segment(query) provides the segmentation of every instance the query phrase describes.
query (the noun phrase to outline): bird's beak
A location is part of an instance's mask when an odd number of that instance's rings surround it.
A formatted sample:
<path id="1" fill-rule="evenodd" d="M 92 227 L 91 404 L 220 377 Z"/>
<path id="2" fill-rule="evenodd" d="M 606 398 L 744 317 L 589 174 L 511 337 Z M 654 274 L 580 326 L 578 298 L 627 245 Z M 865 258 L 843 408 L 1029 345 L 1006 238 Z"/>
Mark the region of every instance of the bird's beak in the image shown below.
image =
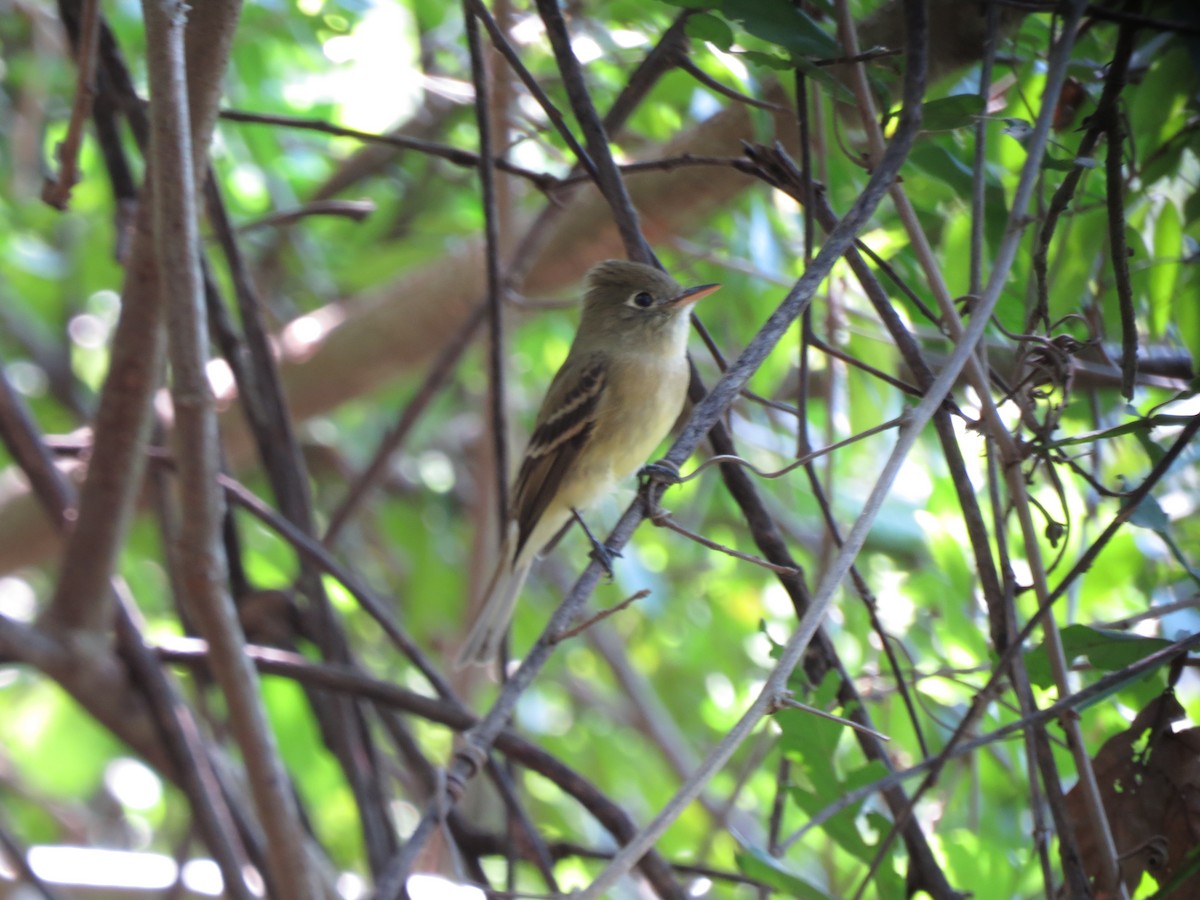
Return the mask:
<path id="1" fill-rule="evenodd" d="M 715 284 L 705 284 L 688 288 L 684 290 L 669 301 L 668 306 L 681 306 L 691 304 L 719 289 L 722 285 L 713 283 Z"/>

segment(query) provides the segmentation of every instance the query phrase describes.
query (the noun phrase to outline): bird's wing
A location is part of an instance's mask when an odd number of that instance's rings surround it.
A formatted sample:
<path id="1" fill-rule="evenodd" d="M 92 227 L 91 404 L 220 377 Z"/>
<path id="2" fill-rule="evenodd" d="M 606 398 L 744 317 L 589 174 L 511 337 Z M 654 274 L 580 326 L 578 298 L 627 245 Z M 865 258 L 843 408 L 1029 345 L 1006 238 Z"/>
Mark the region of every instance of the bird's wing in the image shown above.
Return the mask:
<path id="1" fill-rule="evenodd" d="M 554 377 L 539 415 L 540 421 L 531 437 L 516 481 L 512 503 L 512 514 L 518 526 L 518 536 L 513 558 L 519 555 L 534 528 L 556 494 L 595 427 L 597 410 L 605 390 L 607 366 L 602 356 L 598 355 L 586 360 L 582 366 L 570 372 L 565 367 Z"/>

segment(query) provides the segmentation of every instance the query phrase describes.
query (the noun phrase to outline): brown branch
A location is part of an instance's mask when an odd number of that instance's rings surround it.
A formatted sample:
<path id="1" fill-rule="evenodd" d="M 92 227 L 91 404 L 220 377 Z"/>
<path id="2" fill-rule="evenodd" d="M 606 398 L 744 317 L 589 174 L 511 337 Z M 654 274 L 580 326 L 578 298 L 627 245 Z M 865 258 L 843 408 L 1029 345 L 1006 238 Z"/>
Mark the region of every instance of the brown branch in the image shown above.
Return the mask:
<path id="1" fill-rule="evenodd" d="M 741 93 L 736 90 L 725 85 L 705 72 L 687 57 L 682 57 L 678 63 L 679 68 L 690 75 L 701 84 L 719 94 L 734 101 L 758 108 L 780 112 L 791 112 L 786 106 L 768 101 L 758 99 Z"/>
<path id="2" fill-rule="evenodd" d="M 78 155 L 83 136 L 84 123 L 91 114 L 95 97 L 95 84 L 100 26 L 99 0 L 82 0 L 83 4 L 78 41 L 76 45 L 77 78 L 76 91 L 66 135 L 56 152 L 61 167 L 58 176 L 43 185 L 42 200 L 62 212 L 67 209 L 74 185 L 78 182 Z"/>
<path id="3" fill-rule="evenodd" d="M 148 659 L 141 636 L 122 596 L 118 596 L 117 616 L 120 650 L 148 704 L 148 709 L 121 678 L 91 679 L 97 668 L 107 673 L 116 669 L 105 659 L 109 650 L 84 643 L 74 645 L 76 660 L 63 667 L 73 678 L 60 682 L 88 711 L 134 748 L 140 748 L 150 762 L 159 759 L 160 771 L 179 782 L 192 804 L 200 829 L 222 873 L 228 891 L 239 900 L 248 900 L 250 894 L 241 873 L 245 870 L 245 853 L 236 846 L 230 807 L 213 779 L 213 771 L 190 713 L 160 667 Z M 48 515 L 65 529 L 76 493 L 57 468 L 28 411 L 0 367 L 0 436 L 32 484 L 38 487 L 38 495 Z M 155 715 L 162 748 L 153 743 L 155 723 L 150 719 Z M 12 658 L 22 659 L 15 647 L 8 648 Z M 170 759 L 160 759 L 164 749 Z M 59 655 L 45 654 L 43 660 Z M 39 641 L 45 638 L 33 630 Z"/>
<path id="4" fill-rule="evenodd" d="M 139 209 L 133 245 L 123 285 L 121 311 L 113 339 L 108 372 L 101 392 L 94 425 L 94 439 L 73 529 L 69 532 L 63 554 L 72 564 L 64 566 L 42 621 L 47 627 L 100 634 L 111 627 L 113 610 L 109 592 L 109 581 L 119 549 L 124 541 L 141 486 L 146 442 L 149 434 L 152 398 L 160 380 L 165 348 L 157 265 L 152 252 L 153 229 L 149 220 L 148 191 L 143 191 L 143 206 Z"/>
<path id="5" fill-rule="evenodd" d="M 336 217 L 348 219 L 354 222 L 364 221 L 376 211 L 376 204 L 370 200 L 325 200 L 309 202 L 293 209 L 280 210 L 238 227 L 238 232 L 243 234 L 262 229 L 288 227 L 309 217 Z"/>
<path id="6" fill-rule="evenodd" d="M 501 279 L 499 225 L 495 172 L 499 161 L 494 152 L 489 78 L 479 32 L 479 19 L 464 0 L 463 7 L 475 94 L 475 115 L 480 147 L 479 170 L 484 218 L 486 273 L 489 425 L 493 452 L 492 464 L 496 477 L 497 512 L 499 533 L 503 533 L 509 516 L 508 485 L 509 460 L 505 406 L 505 353 L 503 303 L 504 286 Z"/>
<path id="7" fill-rule="evenodd" d="M 568 97 L 584 135 L 595 173 L 596 183 L 608 203 L 628 257 L 633 260 L 649 264 L 656 260 L 642 232 L 637 213 L 611 153 L 605 128 L 595 108 L 584 80 L 581 67 L 574 53 L 561 11 L 556 0 L 536 0 L 539 14 L 545 26 Z"/>
<path id="8" fill-rule="evenodd" d="M 1036 710 L 981 736 L 970 739 L 960 739 L 974 723 L 976 710 L 990 702 L 990 689 L 1007 666 L 1002 659 L 994 670 L 992 679 L 978 695 L 967 715 L 941 753 L 844 794 L 811 817 L 806 823 L 783 842 L 784 850 L 843 810 L 853 807 L 877 792 L 924 773 L 926 777 L 915 796 L 921 796 L 929 780 L 934 780 L 949 761 L 966 756 L 982 748 L 1015 736 L 1027 729 L 1046 725 L 1066 714 L 1075 714 L 1100 700 L 1138 675 L 1168 664 L 1182 652 L 1195 648 L 1200 642 L 1200 633 L 1193 633 L 1121 669 L 1108 673 L 1094 683 L 1043 708 Z M 1074 896 L 1091 896 L 1086 892 Z M 964 728 L 970 719 L 971 726 Z"/>
<path id="9" fill-rule="evenodd" d="M 280 386 L 279 376 L 256 290 L 236 239 L 215 179 L 210 175 L 205 187 L 209 219 L 227 261 L 245 332 L 244 344 L 233 330 L 217 288 L 206 267 L 205 296 L 212 327 L 235 378 L 248 424 L 256 441 L 261 461 L 283 514 L 310 536 L 315 528 L 308 474 Z M 369 860 L 377 866 L 395 849 L 394 832 L 386 808 L 376 749 L 368 727 L 357 710 L 315 693 L 308 696 L 324 741 L 336 757 L 353 792 Z M 349 647 L 339 622 L 333 614 L 318 570 L 301 556 L 297 586 L 313 611 L 311 633 L 326 659 L 344 659 Z M 231 538 L 226 554 L 230 567 L 230 583 L 237 599 L 250 588 L 240 576 L 240 549 Z M 227 534 L 233 522 L 225 521 Z"/>
<path id="10" fill-rule="evenodd" d="M 463 149 L 394 133 L 382 134 L 335 125 L 324 120 L 227 109 L 220 112 L 221 119 L 247 124 L 263 124 L 317 132 L 334 136 L 348 137 L 367 143 L 384 145 L 406 150 L 411 150 L 445 160 L 451 164 L 465 168 L 478 169 L 482 163 L 480 155 Z M 528 180 L 540 190 L 548 192 L 559 184 L 559 179 L 552 175 L 529 170 L 497 157 L 494 164 L 499 170 Z"/>
<path id="11" fill-rule="evenodd" d="M 247 645 L 247 657 L 263 673 L 283 676 L 341 693 L 391 709 L 400 710 L 464 734 L 479 721 L 456 701 L 432 698 L 387 681 L 372 678 L 348 666 L 314 663 L 300 655 L 277 649 Z M 622 808 L 610 800 L 585 778 L 548 753 L 506 728 L 497 735 L 495 747 L 515 761 L 549 780 L 575 799 L 620 843 L 627 841 L 635 832 L 634 824 Z M 193 667 L 211 665 L 209 649 L 200 641 L 181 639 L 159 647 L 157 652 L 163 660 Z M 657 852 L 651 850 L 642 861 L 640 871 L 663 897 L 683 897 L 675 889 L 670 868 Z"/>
<path id="12" fill-rule="evenodd" d="M 1082 177 L 1088 170 L 1085 166 L 1075 165 L 1067 173 L 1052 196 L 1036 236 L 1031 263 L 1037 292 L 1037 303 L 1027 316 L 1023 331 L 1032 333 L 1039 323 L 1049 328 L 1049 284 L 1047 266 L 1050 245 L 1060 218 L 1066 211 Z M 1093 115 L 1074 155 L 1075 159 L 1090 158 L 1106 128 L 1109 116 L 1117 115 L 1116 106 L 1125 82 L 1133 47 L 1133 28 L 1122 28 L 1118 36 L 1118 43 L 1108 67 L 1102 92 Z"/>
<path id="13" fill-rule="evenodd" d="M 649 516 L 652 523 L 657 526 L 666 528 L 691 540 L 707 548 L 756 565 L 780 575 L 795 576 L 801 574 L 801 570 L 794 566 L 782 566 L 753 555 L 736 550 L 709 539 L 684 527 L 675 521 L 669 513 L 660 511 Z"/>
<path id="14" fill-rule="evenodd" d="M 167 327 L 172 372 L 171 391 L 175 409 L 181 503 L 186 512 L 180 526 L 179 583 L 185 593 L 184 601 L 209 641 L 215 658 L 214 674 L 229 705 L 229 721 L 240 748 L 261 825 L 267 837 L 268 870 L 273 887 L 284 896 L 305 900 L 322 895 L 315 874 L 311 871 L 297 809 L 269 727 L 254 671 L 244 661 L 244 642 L 230 598 L 224 591 L 225 564 L 219 546 L 223 503 L 217 481 L 219 453 L 217 446 L 216 416 L 205 370 L 208 355 L 203 286 L 198 253 L 198 215 L 196 193 L 196 162 L 204 152 L 192 144 L 183 39 L 185 11 L 181 3 L 165 0 L 144 4 L 150 96 L 151 153 L 149 157 L 156 253 L 162 296 L 168 298 Z M 226 5 L 222 12 L 236 22 L 237 4 Z"/>
<path id="15" fill-rule="evenodd" d="M 1122 341 L 1121 366 L 1121 394 L 1132 402 L 1137 373 L 1138 332 L 1130 274 L 1125 215 L 1123 162 L 1125 137 L 1118 105 L 1112 101 L 1097 115 L 1103 118 L 1107 147 L 1105 170 L 1107 214 L 1110 255 L 1120 314 Z M 1134 28 L 1124 24 L 1120 29 L 1114 63 L 1109 73 L 1106 88 L 1110 82 L 1117 93 L 1125 87 L 1125 77 L 1134 42 Z"/>
<path id="16" fill-rule="evenodd" d="M 604 608 L 586 619 L 581 623 L 553 637 L 553 643 L 557 644 L 579 635 L 597 623 L 622 611 L 634 603 L 650 595 L 650 589 L 641 589 L 613 606 Z"/>
<path id="17" fill-rule="evenodd" d="M 141 486 L 145 447 L 149 433 L 153 394 L 159 385 L 165 353 L 165 341 L 150 213 L 150 189 L 145 187 L 135 220 L 132 246 L 126 266 L 120 317 L 114 334 L 109 365 L 94 421 L 94 443 L 79 501 L 79 512 L 63 553 L 73 562 L 63 569 L 43 621 L 56 628 L 101 631 L 111 626 L 113 609 L 108 588 L 118 549 L 123 543 Z M 194 94 L 189 108 L 197 147 L 194 166 L 206 150 L 233 26 L 222 16 L 223 4 L 203 4 L 188 33 L 205 47 L 193 61 L 189 84 Z M 100 64 L 112 96 L 101 94 L 97 101 L 125 112 L 139 141 L 144 137 L 144 113 L 107 25 L 100 21 Z"/>

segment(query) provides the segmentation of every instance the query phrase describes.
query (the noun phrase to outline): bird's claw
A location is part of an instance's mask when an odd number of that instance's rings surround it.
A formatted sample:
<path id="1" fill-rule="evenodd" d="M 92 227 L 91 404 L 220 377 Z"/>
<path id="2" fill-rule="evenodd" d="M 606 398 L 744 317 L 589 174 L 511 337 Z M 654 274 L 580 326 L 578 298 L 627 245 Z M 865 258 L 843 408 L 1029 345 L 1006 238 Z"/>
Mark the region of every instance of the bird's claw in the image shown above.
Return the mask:
<path id="1" fill-rule="evenodd" d="M 665 460 L 645 465 L 638 473 L 639 488 L 647 504 L 647 517 L 656 525 L 661 525 L 663 520 L 668 514 L 662 509 L 660 501 L 662 491 L 652 491 L 653 486 L 660 485 L 664 488 L 680 483 L 679 469 L 672 463 Z"/>
<path id="2" fill-rule="evenodd" d="M 673 464 L 665 460 L 660 461 L 643 466 L 638 473 L 638 478 L 643 488 L 652 482 L 668 486 L 679 483 L 680 475 L 678 468 Z"/>
<path id="3" fill-rule="evenodd" d="M 599 541 L 593 538 L 593 547 L 588 556 L 598 563 L 605 571 L 609 580 L 614 579 L 613 560 L 622 556 L 620 552 L 609 548 Z"/>

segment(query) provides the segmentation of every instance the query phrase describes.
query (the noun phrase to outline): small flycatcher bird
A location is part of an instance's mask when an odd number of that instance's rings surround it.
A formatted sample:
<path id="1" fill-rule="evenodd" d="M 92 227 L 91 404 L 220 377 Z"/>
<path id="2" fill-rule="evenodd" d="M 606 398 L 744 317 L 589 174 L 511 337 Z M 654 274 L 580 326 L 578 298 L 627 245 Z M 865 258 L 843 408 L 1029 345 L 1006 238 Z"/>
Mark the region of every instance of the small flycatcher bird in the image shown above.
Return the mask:
<path id="1" fill-rule="evenodd" d="M 581 321 L 567 357 L 552 381 L 542 403 L 511 494 L 511 507 L 496 569 L 489 580 L 478 616 L 458 657 L 459 665 L 488 663 L 495 657 L 512 615 L 515 602 L 535 557 L 567 524 L 572 516 L 610 493 L 616 483 L 641 467 L 681 414 L 690 377 L 686 354 L 690 305 L 720 287 L 711 283 L 684 289 L 669 276 L 651 266 L 610 259 L 596 265 L 588 272 Z"/>

